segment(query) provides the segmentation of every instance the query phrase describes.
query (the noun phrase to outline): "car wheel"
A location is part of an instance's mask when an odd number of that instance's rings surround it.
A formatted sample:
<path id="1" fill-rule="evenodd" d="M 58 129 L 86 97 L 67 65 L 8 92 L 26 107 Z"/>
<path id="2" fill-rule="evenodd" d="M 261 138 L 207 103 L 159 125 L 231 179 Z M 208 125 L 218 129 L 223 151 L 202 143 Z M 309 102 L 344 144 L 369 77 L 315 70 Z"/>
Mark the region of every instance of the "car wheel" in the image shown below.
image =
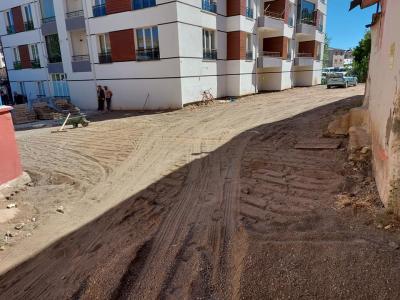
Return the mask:
<path id="1" fill-rule="evenodd" d="M 327 89 L 331 89 L 331 86 L 329 85 L 327 85 Z"/>

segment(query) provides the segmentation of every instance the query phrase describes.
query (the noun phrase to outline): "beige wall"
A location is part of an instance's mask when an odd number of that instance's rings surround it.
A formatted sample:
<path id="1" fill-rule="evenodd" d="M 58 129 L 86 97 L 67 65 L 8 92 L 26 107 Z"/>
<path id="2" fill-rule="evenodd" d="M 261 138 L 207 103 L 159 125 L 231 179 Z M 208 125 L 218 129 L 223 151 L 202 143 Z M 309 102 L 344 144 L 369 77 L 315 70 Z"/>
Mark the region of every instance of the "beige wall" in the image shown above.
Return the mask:
<path id="1" fill-rule="evenodd" d="M 384 203 L 388 208 L 394 208 L 400 215 L 400 36 L 398 30 L 400 27 L 400 20 L 399 16 L 400 8 L 400 1 L 387 0 L 383 2 L 382 15 L 380 19 L 372 28 L 372 50 L 370 64 L 370 71 L 366 93 L 365 105 L 369 105 L 370 119 L 370 128 L 372 140 L 373 160 L 375 175 L 378 186 L 379 192 Z"/>

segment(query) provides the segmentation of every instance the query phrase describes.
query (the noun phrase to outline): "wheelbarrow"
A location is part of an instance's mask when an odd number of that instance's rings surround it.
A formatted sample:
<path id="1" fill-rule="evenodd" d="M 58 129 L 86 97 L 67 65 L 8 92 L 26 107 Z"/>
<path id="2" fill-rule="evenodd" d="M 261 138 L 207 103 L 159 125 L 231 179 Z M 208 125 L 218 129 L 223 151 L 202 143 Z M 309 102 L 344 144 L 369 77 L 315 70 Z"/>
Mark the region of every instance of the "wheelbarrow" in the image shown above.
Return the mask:
<path id="1" fill-rule="evenodd" d="M 87 127 L 90 123 L 91 122 L 86 119 L 86 115 L 82 114 L 77 115 L 71 116 L 69 114 L 65 119 L 60 119 L 60 124 L 63 124 L 63 126 L 71 125 L 74 128 L 78 128 L 79 124 L 83 125 L 81 126 L 83 127 Z"/>

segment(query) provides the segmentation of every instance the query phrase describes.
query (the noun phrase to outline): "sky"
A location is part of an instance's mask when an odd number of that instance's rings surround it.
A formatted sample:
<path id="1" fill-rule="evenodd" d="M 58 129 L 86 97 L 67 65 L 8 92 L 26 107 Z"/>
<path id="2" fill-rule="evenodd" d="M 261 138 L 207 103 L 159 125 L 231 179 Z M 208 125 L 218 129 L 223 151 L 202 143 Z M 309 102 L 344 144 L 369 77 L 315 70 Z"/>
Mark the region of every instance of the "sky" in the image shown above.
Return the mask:
<path id="1" fill-rule="evenodd" d="M 366 30 L 365 25 L 370 24 L 372 15 L 377 10 L 375 5 L 369 8 L 362 10 L 358 7 L 349 12 L 349 8 L 350 0 L 328 0 L 327 25 L 327 35 L 331 38 L 330 47 L 344 49 L 354 48 L 362 38 L 364 35 Z"/>

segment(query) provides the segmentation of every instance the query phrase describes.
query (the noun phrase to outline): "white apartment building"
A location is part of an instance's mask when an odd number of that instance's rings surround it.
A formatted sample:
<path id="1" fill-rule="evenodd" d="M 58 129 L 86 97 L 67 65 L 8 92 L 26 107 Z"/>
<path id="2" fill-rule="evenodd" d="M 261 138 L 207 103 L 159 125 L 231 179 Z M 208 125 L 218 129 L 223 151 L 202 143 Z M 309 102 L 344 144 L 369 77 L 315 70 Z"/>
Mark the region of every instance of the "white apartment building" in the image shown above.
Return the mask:
<path id="1" fill-rule="evenodd" d="M 113 109 L 154 109 L 181 108 L 184 104 L 202 100 L 204 91 L 210 91 L 214 97 L 239 96 L 263 91 L 288 89 L 294 86 L 308 86 L 320 84 L 324 35 L 326 19 L 326 0 L 102 0 L 0 0 L 0 32 L 7 67 L 13 92 L 26 95 L 28 99 L 43 97 L 70 97 L 73 103 L 84 109 L 95 109 L 97 105 L 96 85 L 108 86 L 113 92 Z"/>

